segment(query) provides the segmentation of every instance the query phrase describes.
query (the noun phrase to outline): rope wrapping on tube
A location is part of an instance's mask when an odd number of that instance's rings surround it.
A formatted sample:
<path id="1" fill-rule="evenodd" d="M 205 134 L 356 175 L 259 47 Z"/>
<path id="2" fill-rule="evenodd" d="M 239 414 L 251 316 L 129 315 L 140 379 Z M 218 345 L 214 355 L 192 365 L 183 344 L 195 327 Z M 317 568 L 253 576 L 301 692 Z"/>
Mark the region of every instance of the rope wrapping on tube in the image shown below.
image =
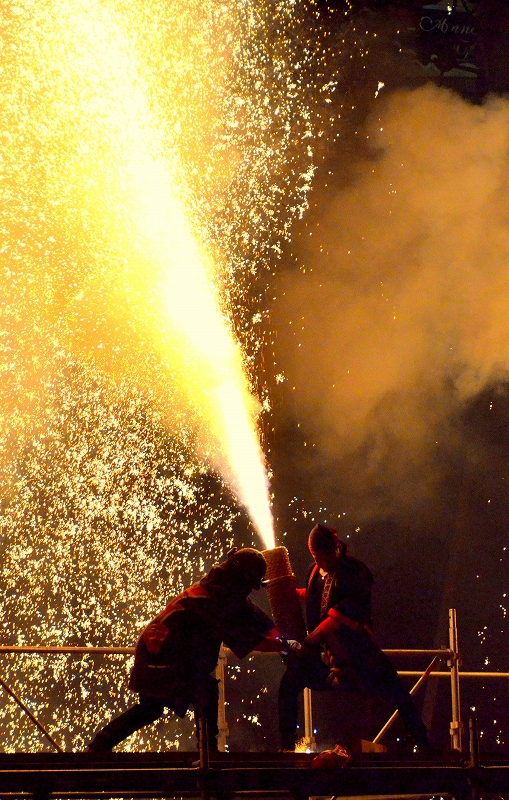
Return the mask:
<path id="1" fill-rule="evenodd" d="M 285 638 L 301 641 L 306 637 L 306 629 L 301 604 L 296 591 L 296 578 L 293 572 L 288 552 L 285 547 L 281 546 L 270 550 L 266 550 L 262 552 L 267 564 L 266 578 L 269 582 L 266 588 L 274 621 L 277 627 Z"/>

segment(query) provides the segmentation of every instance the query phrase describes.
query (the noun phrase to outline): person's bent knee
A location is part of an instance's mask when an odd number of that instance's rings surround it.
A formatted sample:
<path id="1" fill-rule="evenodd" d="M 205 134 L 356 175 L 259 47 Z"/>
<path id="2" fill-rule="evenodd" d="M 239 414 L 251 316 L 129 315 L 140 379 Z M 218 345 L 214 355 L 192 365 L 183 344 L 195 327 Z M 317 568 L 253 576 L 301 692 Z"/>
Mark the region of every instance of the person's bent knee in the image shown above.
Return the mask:
<path id="1" fill-rule="evenodd" d="M 159 698 L 151 697 L 153 696 L 139 695 L 138 714 L 149 722 L 154 721 L 164 714 L 165 704 Z"/>

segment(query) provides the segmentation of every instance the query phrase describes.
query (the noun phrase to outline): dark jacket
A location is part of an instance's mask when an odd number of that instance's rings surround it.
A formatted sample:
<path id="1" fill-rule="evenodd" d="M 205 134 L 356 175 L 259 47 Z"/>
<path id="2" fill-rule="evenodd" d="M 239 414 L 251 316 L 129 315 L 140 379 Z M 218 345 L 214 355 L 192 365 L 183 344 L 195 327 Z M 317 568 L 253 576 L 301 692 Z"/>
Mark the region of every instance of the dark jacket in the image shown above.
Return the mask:
<path id="1" fill-rule="evenodd" d="M 334 609 L 360 625 L 372 627 L 371 597 L 373 581 L 372 573 L 364 563 L 352 557 L 344 555 L 338 560 L 338 565 L 334 575 L 333 582 L 326 607 L 326 611 Z M 306 611 L 308 626 L 308 630 L 312 631 L 322 622 L 326 615 L 321 613 L 321 603 L 324 580 L 315 564 L 308 573 L 306 596 Z"/>
<path id="2" fill-rule="evenodd" d="M 134 665 L 129 684 L 131 689 L 141 694 L 159 698 L 178 715 L 183 716 L 199 689 L 200 684 L 216 667 L 222 641 L 240 658 L 244 657 L 261 642 L 265 634 L 275 626 L 270 618 L 246 597 L 246 592 L 239 592 L 238 587 L 224 585 L 224 575 L 216 571 L 221 567 L 216 567 L 200 582 L 192 586 L 173 600 L 145 629 L 137 645 Z"/>

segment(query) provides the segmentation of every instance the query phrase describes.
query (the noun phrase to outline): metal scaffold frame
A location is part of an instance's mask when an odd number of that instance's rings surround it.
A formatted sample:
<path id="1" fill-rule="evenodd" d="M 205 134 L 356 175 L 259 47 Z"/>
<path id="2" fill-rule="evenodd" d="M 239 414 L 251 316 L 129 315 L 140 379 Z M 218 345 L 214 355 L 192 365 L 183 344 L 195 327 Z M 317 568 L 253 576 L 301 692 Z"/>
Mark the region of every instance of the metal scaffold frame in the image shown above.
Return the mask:
<path id="1" fill-rule="evenodd" d="M 438 649 L 384 649 L 384 654 L 394 657 L 432 656 L 432 661 L 424 671 L 412 670 L 399 670 L 400 676 L 415 676 L 419 678 L 409 693 L 414 694 L 428 677 L 449 678 L 451 687 L 451 714 L 450 733 L 452 750 L 462 751 L 463 726 L 461 718 L 460 693 L 460 678 L 502 678 L 509 679 L 509 672 L 460 671 L 461 662 L 459 652 L 456 608 L 449 611 L 449 646 Z M 85 654 L 124 655 L 132 656 L 136 649 L 132 647 L 35 646 L 0 645 L 0 654 L 68 654 L 81 655 Z M 218 746 L 223 753 L 227 749 L 228 727 L 226 713 L 225 678 L 229 652 L 223 646 L 215 673 L 219 681 Z M 57 751 L 62 752 L 62 748 L 29 709 L 23 700 L 0 675 L 0 685 L 39 729 Z M 303 744 L 310 753 L 316 750 L 312 714 L 312 690 L 306 689 L 304 693 L 304 734 Z M 399 715 L 396 711 L 372 741 L 378 743 Z M 446 662 L 447 670 L 434 670 L 439 661 Z M 259 655 L 271 655 L 265 653 Z"/>

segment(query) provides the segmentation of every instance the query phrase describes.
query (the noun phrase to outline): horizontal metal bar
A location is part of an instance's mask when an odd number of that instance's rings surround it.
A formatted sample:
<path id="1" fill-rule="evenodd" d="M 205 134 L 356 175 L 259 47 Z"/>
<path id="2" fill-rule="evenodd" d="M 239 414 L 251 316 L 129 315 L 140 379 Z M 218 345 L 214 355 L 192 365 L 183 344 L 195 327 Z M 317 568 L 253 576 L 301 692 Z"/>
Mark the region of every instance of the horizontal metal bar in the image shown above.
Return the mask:
<path id="1" fill-rule="evenodd" d="M 0 645 L 0 653 L 63 654 L 105 654 L 110 655 L 121 654 L 132 655 L 136 652 L 134 647 L 102 647 L 68 646 L 22 646 Z"/>
<path id="2" fill-rule="evenodd" d="M 106 654 L 110 655 L 121 654 L 132 655 L 136 652 L 134 647 L 70 646 L 32 646 L 0 645 L 0 653 L 28 653 L 67 654 Z M 444 658 L 448 658 L 452 655 L 452 651 L 445 649 L 432 649 L 428 650 L 424 649 L 386 649 L 382 651 L 389 656 L 405 656 L 436 655 Z M 260 652 L 259 655 L 278 655 L 278 653 L 266 653 Z M 416 674 L 422 674 L 422 672 L 414 673 Z"/>
<path id="3" fill-rule="evenodd" d="M 442 648 L 444 649 L 383 649 L 384 653 L 389 656 L 422 656 L 426 655 L 437 656 L 441 656 L 445 658 L 450 658 L 453 654 L 453 650 Z M 418 674 L 422 674 L 422 672 Z"/>
<path id="4" fill-rule="evenodd" d="M 80 655 L 84 654 L 97 655 L 135 655 L 135 647 L 97 647 L 75 646 L 28 646 L 0 645 L 0 653 L 21 654 L 69 654 Z M 453 653 L 449 650 L 403 650 L 385 649 L 384 653 L 390 656 L 409 656 L 430 654 L 447 658 Z M 482 672 L 460 671 L 459 676 L 465 678 L 509 678 L 509 672 Z M 397 672 L 402 676 L 422 676 L 423 670 L 402 670 Z M 429 677 L 445 677 L 450 678 L 450 671 L 432 671 Z M 276 653 L 259 653 L 263 655 L 279 655 Z"/>

